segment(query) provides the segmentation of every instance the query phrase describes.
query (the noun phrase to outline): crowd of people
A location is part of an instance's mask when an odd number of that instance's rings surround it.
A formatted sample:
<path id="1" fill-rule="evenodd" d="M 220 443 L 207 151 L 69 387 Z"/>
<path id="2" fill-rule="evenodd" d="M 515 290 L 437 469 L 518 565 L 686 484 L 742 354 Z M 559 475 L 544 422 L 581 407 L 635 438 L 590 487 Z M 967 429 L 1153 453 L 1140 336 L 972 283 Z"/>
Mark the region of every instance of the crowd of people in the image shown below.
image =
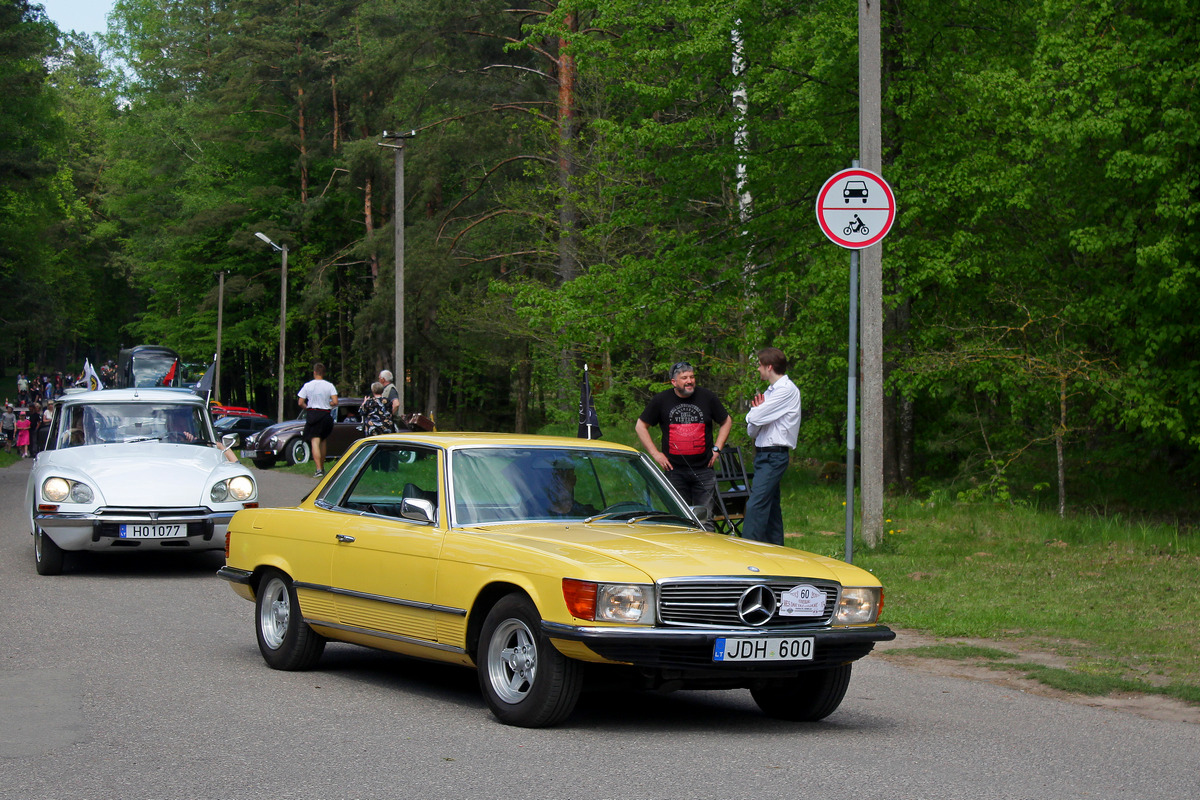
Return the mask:
<path id="1" fill-rule="evenodd" d="M 0 416 L 0 434 L 5 450 L 11 453 L 14 449 L 23 457 L 35 457 L 40 440 L 38 434 L 43 426 L 48 426 L 53 414 L 54 403 L 53 399 L 30 399 L 15 406 L 6 398 L 3 412 Z"/>
<path id="2" fill-rule="evenodd" d="M 55 397 L 61 396 L 68 387 L 81 385 L 83 378 L 56 372 L 52 374 L 26 375 L 23 371 L 16 376 L 16 399 L 5 398 L 4 411 L 0 416 L 0 437 L 7 452 L 18 451 L 22 457 L 34 457 L 42 440 L 38 434 L 43 427 L 48 425 L 52 417 Z M 115 362 L 109 361 L 102 370 L 108 369 L 115 378 Z"/>

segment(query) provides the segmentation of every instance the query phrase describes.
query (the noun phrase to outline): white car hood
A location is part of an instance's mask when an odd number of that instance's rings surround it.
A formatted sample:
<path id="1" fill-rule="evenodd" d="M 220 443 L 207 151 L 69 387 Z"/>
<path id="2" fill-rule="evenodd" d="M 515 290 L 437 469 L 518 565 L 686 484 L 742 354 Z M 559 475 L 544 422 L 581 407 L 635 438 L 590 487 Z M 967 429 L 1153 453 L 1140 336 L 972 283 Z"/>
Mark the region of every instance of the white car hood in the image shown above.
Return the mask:
<path id="1" fill-rule="evenodd" d="M 245 472 L 214 447 L 156 442 L 135 443 L 79 447 L 53 451 L 52 465 L 73 469 L 88 477 L 105 505 L 136 507 L 197 507 L 210 505 L 207 491 L 216 478 L 215 472 L 238 474 Z M 47 474 L 55 472 L 50 465 Z"/>

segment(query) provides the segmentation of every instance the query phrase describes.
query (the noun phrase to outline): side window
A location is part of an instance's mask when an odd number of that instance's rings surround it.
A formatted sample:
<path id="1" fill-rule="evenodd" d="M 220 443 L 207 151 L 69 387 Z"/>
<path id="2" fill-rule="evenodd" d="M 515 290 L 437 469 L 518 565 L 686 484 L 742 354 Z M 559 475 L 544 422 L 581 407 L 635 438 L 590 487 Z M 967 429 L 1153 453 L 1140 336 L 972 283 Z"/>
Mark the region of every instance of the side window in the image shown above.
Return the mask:
<path id="1" fill-rule="evenodd" d="M 379 445 L 371 448 L 361 468 L 356 470 L 352 482 L 339 505 L 350 510 L 397 518 L 401 518 L 401 504 L 404 499 L 419 499 L 431 502 L 436 515 L 438 507 L 438 450 L 402 445 Z"/>
<path id="2" fill-rule="evenodd" d="M 90 440 L 85 427 L 85 422 L 89 417 L 87 407 L 80 405 L 74 405 L 60 413 L 56 431 L 56 448 L 76 447 L 95 442 Z"/>
<path id="3" fill-rule="evenodd" d="M 57 406 L 53 415 L 50 428 L 46 439 L 47 449 L 57 449 L 60 438 L 59 432 L 62 422 L 66 415 L 62 404 L 60 402 Z"/>
<path id="4" fill-rule="evenodd" d="M 331 505 L 336 506 L 343 505 L 340 501 L 354 482 L 362 466 L 371 456 L 374 448 L 366 447 L 359 449 L 354 455 L 352 460 L 345 464 L 338 472 L 335 478 L 325 488 L 320 499 Z"/>

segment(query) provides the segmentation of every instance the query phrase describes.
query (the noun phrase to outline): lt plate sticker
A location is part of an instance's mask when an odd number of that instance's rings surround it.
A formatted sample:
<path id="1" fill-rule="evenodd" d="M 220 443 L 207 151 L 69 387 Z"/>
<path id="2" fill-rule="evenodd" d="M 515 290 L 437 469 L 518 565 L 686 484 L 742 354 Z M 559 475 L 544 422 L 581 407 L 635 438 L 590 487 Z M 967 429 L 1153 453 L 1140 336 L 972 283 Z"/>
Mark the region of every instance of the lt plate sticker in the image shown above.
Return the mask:
<path id="1" fill-rule="evenodd" d="M 795 616 L 810 617 L 823 615 L 826 604 L 826 592 L 810 585 L 799 585 L 781 594 L 780 615 L 785 616 Z"/>

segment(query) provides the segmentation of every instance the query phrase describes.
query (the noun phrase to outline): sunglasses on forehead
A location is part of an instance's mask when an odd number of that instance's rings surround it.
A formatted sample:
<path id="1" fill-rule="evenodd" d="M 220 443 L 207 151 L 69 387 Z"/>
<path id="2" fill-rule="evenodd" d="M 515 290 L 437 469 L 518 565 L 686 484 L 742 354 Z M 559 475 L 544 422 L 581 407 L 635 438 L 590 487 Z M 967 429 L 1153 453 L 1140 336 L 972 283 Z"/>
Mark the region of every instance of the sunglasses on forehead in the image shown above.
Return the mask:
<path id="1" fill-rule="evenodd" d="M 694 372 L 694 368 L 688 362 L 677 362 L 670 368 L 670 377 L 672 380 L 677 377 L 680 373 L 687 372 Z"/>

